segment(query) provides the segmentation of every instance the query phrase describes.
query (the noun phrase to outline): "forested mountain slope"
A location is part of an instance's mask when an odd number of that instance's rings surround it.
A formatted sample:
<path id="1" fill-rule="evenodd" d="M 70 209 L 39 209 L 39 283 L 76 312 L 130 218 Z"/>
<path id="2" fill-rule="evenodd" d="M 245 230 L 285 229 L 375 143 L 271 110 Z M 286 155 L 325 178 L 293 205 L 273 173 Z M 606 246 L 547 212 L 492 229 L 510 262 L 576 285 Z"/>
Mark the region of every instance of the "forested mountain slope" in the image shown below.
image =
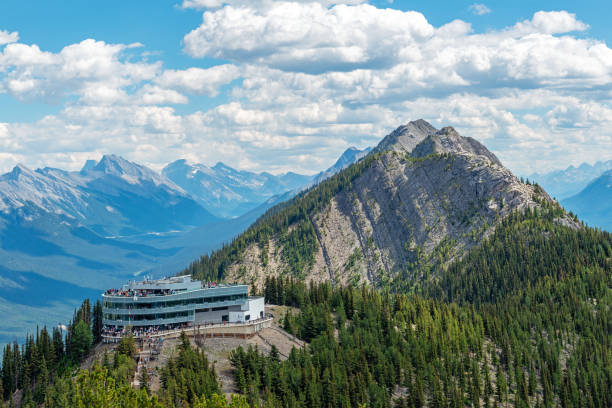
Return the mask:
<path id="1" fill-rule="evenodd" d="M 448 127 L 438 131 L 422 119 L 400 127 L 385 138 L 373 152 L 356 164 L 287 203 L 272 209 L 253 226 L 231 244 L 191 265 L 189 271 L 208 279 L 246 280 L 260 284 L 266 276 L 288 274 L 316 281 L 330 280 L 335 284 L 371 283 L 377 286 L 392 283 L 400 277 L 402 286 L 421 281 L 435 265 L 444 265 L 459 257 L 493 231 L 495 226 L 512 211 L 540 206 L 539 202 L 550 202 L 548 195 L 539 187 L 521 182 L 484 146 L 472 138 L 460 136 L 453 128 Z"/>
<path id="2" fill-rule="evenodd" d="M 232 407 L 366 407 L 389 408 L 422 407 L 612 407 L 612 234 L 584 226 L 537 186 L 517 181 L 490 152 L 472 139 L 459 137 L 450 127 L 425 135 L 423 123 L 406 125 L 393 139 L 403 139 L 402 147 L 372 154 L 321 185 L 270 211 L 235 242 L 192 265 L 190 270 L 201 277 L 215 279 L 245 274 L 248 263 L 261 262 L 257 273 L 270 273 L 255 280 L 254 290 L 265 296 L 267 303 L 290 305 L 282 320 L 283 328 L 308 344 L 282 358 L 271 350 L 268 355 L 255 348 L 230 352 L 236 396 Z M 59 330 L 54 330 L 52 345 L 48 334 L 30 337 L 25 347 L 7 346 L 3 356 L 2 387 L 7 406 L 21 399 L 23 407 L 111 406 L 150 407 L 228 407 L 228 403 L 216 394 L 220 389 L 215 369 L 202 351 L 191 347 L 185 337 L 161 371 L 161 388 L 155 393 L 147 387 L 147 374 L 142 374 L 140 391 L 128 385 L 134 375 L 133 342 L 128 337 L 89 372 L 72 367 L 87 354 L 92 338 L 99 338 L 101 305 L 97 304 L 91 318 L 87 301 L 69 326 L 65 340 Z M 341 197 L 350 195 L 374 208 L 388 198 L 392 205 L 383 207 L 370 226 L 378 238 L 388 231 L 388 242 L 374 237 L 367 248 L 380 257 L 405 243 L 418 249 L 415 260 L 404 263 L 395 254 L 389 276 L 361 275 L 359 280 L 373 285 L 343 285 L 337 274 L 316 273 L 316 254 L 324 248 L 340 248 L 346 243 L 327 229 L 322 235 L 318 221 Z M 403 213 L 417 224 L 417 204 L 424 206 L 421 236 L 401 223 Z M 452 207 L 434 206 L 433 197 L 446 190 L 455 192 Z M 368 251 L 348 255 L 349 268 L 365 261 Z M 244 251 L 266 249 L 271 256 L 244 257 Z M 468 217 L 456 220 L 456 208 L 474 208 Z M 426 211 L 439 211 L 445 218 L 434 225 Z M 412 183 L 394 183 L 402 174 L 412 176 Z M 431 231 L 443 231 L 441 239 Z M 441 224 L 442 230 L 426 229 Z"/>

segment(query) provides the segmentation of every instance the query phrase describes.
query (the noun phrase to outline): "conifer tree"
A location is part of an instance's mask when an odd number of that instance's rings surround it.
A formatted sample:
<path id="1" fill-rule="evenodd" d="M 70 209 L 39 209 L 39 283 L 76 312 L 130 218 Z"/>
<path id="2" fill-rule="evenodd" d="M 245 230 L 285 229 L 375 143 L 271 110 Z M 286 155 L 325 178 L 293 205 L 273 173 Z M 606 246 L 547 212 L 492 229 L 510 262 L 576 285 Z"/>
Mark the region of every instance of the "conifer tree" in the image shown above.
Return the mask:
<path id="1" fill-rule="evenodd" d="M 507 393 L 508 393 L 506 377 L 501 366 L 498 366 L 497 374 L 496 376 L 497 400 L 501 403 L 507 403 Z"/>
<path id="2" fill-rule="evenodd" d="M 93 309 L 93 313 L 92 330 L 94 343 L 98 343 L 102 340 L 103 318 L 103 312 L 102 303 L 98 299 L 95 304 Z"/>
<path id="3" fill-rule="evenodd" d="M 147 395 L 151 394 L 149 386 L 149 378 L 146 366 L 143 365 L 141 369 L 140 378 L 139 376 L 140 389 L 144 391 Z"/>

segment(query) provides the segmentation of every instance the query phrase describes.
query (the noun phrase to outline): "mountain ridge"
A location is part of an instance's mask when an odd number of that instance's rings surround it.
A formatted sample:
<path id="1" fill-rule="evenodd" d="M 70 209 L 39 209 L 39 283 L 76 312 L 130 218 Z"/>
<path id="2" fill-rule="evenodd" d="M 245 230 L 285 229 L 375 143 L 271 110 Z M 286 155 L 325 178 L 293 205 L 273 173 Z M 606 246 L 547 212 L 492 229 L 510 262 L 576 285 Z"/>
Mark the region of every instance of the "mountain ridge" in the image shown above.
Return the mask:
<path id="1" fill-rule="evenodd" d="M 545 188 L 551 195 L 561 201 L 577 194 L 584 189 L 587 185 L 605 172 L 612 169 L 612 160 L 607 161 L 598 161 L 593 164 L 583 163 L 577 167 L 572 165 L 564 169 L 543 173 L 534 173 L 528 176 L 529 179 L 537 182 Z"/>
<path id="2" fill-rule="evenodd" d="M 244 170 L 236 170 L 220 161 L 212 166 L 195 163 L 190 163 L 185 159 L 180 159 L 170 163 L 162 169 L 162 174 L 193 196 L 205 208 L 210 212 L 222 218 L 233 218 L 244 215 L 254 211 L 261 213 L 261 205 L 266 208 L 266 203 L 277 203 L 298 193 L 304 189 L 317 184 L 365 156 L 371 150 L 367 148 L 362 150 L 349 146 L 331 167 L 314 175 L 303 175 L 292 172 L 288 172 L 274 175 L 266 171 L 258 173 Z"/>
<path id="3" fill-rule="evenodd" d="M 598 227 L 612 232 L 612 170 L 608 170 L 592 181 L 581 191 L 575 195 L 561 201 L 561 204 L 567 209 L 579 215 L 585 222 L 594 227 Z"/>
<path id="4" fill-rule="evenodd" d="M 407 270 L 404 278 L 414 281 L 421 280 L 434 265 L 442 266 L 460 256 L 491 233 L 497 223 L 511 212 L 539 206 L 539 201 L 553 202 L 539 186 L 522 183 L 490 152 L 477 141 L 460 136 L 454 129 L 448 127 L 439 131 L 422 119 L 401 126 L 391 133 L 366 157 L 324 182 L 307 190 L 280 208 L 273 208 L 253 226 L 226 248 L 194 262 L 186 271 L 211 279 L 241 280 L 260 285 L 265 276 L 292 274 L 308 280 L 320 281 L 330 279 L 334 284 L 367 283 L 378 285 L 391 283 Z"/>

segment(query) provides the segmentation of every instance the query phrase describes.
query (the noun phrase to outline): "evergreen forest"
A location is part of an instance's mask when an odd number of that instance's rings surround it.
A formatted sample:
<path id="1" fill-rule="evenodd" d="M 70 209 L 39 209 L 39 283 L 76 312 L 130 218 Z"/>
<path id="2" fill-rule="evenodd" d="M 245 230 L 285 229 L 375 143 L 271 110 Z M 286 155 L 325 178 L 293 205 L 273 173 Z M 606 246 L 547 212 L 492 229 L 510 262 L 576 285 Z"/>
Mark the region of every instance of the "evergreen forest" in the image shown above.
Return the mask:
<path id="1" fill-rule="evenodd" d="M 3 351 L 0 387 L 1 407 L 303 407 L 312 408 L 361 407 L 384 408 L 425 407 L 611 407 L 612 399 L 612 235 L 608 232 L 559 221 L 569 217 L 557 203 L 543 202 L 539 207 L 518 211 L 503 219 L 492 234 L 461 258 L 434 272 L 429 279 L 416 283 L 407 279 L 396 279 L 394 284 L 377 287 L 332 286 L 331 282 L 307 283 L 293 271 L 266 278 L 264 286 L 252 288 L 270 304 L 289 306 L 280 321 L 284 330 L 307 343 L 284 357 L 274 348 L 267 354 L 254 347 L 238 347 L 229 354 L 237 394 L 227 399 L 222 393 L 214 362 L 209 361 L 205 352 L 182 336 L 177 352 L 161 370 L 161 389 L 152 393 L 145 377 L 137 389 L 130 384 L 136 368 L 134 338 L 125 337 L 114 351 L 87 366 L 87 358 L 102 338 L 102 304 L 85 300 L 65 330 L 41 328 L 22 343 L 7 344 Z M 224 270 L 248 243 L 293 225 L 293 246 L 286 254 L 299 271 L 312 252 L 307 222 L 309 211 L 325 202 L 370 163 L 364 160 L 304 200 L 298 200 L 271 211 L 238 240 L 193 264 L 189 270 L 199 279 L 223 279 Z"/>

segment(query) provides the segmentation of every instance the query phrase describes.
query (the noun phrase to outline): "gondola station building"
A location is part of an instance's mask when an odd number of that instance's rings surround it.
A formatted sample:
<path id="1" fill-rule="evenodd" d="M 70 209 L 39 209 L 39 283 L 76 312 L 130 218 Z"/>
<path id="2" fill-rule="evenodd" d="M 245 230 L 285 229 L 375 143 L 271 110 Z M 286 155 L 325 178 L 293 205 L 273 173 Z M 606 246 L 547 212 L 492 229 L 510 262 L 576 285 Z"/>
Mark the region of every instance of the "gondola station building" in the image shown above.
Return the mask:
<path id="1" fill-rule="evenodd" d="M 158 330 L 167 330 L 213 324 L 234 323 L 247 323 L 265 318 L 264 297 L 248 297 L 248 285 L 230 285 L 206 283 L 192 279 L 189 275 L 153 280 L 131 281 L 120 289 L 110 289 L 103 293 L 103 324 L 108 328 L 122 329 L 129 326 L 138 329 L 154 328 Z"/>

